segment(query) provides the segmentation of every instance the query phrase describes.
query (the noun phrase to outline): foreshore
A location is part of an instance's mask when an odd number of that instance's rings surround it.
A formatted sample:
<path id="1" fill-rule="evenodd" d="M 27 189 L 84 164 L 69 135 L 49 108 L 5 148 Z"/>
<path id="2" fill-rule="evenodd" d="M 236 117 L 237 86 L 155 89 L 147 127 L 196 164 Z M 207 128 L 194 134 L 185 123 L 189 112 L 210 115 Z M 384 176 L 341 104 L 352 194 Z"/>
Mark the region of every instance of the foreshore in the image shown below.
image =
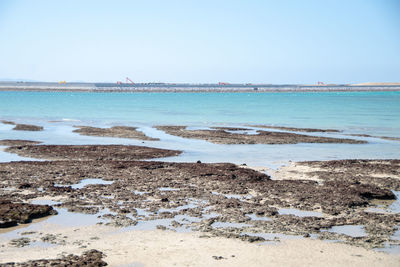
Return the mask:
<path id="1" fill-rule="evenodd" d="M 342 92 L 359 92 L 400 91 L 400 85 L 281 85 L 259 84 L 227 84 L 225 85 L 213 84 L 130 84 L 96 83 L 68 83 L 64 84 L 52 83 L 45 83 L 25 82 L 21 83 L 7 82 L 0 82 L 0 91 L 37 91 L 66 92 L 255 92 Z"/>
<path id="2" fill-rule="evenodd" d="M 274 126 L 269 132 L 267 125 L 232 127 L 212 127 L 199 129 L 182 126 L 153 126 L 155 130 L 170 134 L 168 139 L 163 135 L 153 136 L 137 127 L 121 125 L 105 128 L 81 125 L 69 128 L 74 140 L 85 136 L 99 142 L 102 138 L 119 138 L 137 140 L 139 146 L 123 144 L 106 144 L 64 145 L 50 144 L 35 138 L 64 122 L 53 122 L 45 127 L 2 120 L 6 134 L 19 133 L 32 139 L 2 139 L 0 145 L 8 147 L 3 152 L 33 160 L 0 162 L 0 220 L 0 266 L 16 266 L 20 263 L 29 266 L 45 263 L 70 265 L 88 262 L 101 266 L 108 264 L 112 266 L 217 266 L 221 265 L 240 266 L 296 266 L 300 265 L 317 266 L 326 261 L 332 266 L 364 266 L 368 264 L 391 266 L 400 263 L 399 246 L 399 224 L 400 160 L 392 159 L 289 162 L 277 169 L 237 163 L 178 162 L 177 159 L 187 153 L 187 146 L 171 149 L 157 148 L 157 142 L 168 140 L 171 136 L 213 144 L 234 146 L 272 144 L 278 147 L 299 142 L 325 145 L 330 142 L 357 147 L 367 145 L 367 140 L 347 139 L 334 129 L 300 128 Z M 323 133 L 339 134 L 338 138 L 323 137 Z"/>

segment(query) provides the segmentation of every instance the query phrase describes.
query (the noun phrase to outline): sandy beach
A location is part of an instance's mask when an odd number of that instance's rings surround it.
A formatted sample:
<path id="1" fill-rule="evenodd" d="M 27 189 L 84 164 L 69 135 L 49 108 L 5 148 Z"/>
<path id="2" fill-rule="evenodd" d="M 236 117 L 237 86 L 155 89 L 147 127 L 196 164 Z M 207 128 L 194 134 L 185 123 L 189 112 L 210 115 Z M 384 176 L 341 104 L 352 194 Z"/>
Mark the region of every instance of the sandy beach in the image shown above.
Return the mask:
<path id="1" fill-rule="evenodd" d="M 1 248 L 2 262 L 18 262 L 41 258 L 53 259 L 63 255 L 71 254 L 80 255 L 88 248 L 100 250 L 105 254 L 103 259 L 111 266 L 241 266 L 319 266 L 324 263 L 330 266 L 363 266 L 367 265 L 386 266 L 395 266 L 399 264 L 400 259 L 398 255 L 390 255 L 361 248 L 342 244 L 324 242 L 319 240 L 288 240 L 273 244 L 260 245 L 256 244 L 251 244 L 241 241 L 217 237 L 212 237 L 199 233 L 179 233 L 158 230 L 150 231 L 139 231 L 119 232 L 115 228 L 102 226 L 60 228 L 49 226 L 39 231 L 43 233 L 52 235 L 67 243 L 61 247 L 12 248 L 2 241 L 0 244 L 6 246 Z M 40 232 L 26 235 L 33 239 L 40 237 Z M 81 247 L 74 245 L 79 243 Z"/>

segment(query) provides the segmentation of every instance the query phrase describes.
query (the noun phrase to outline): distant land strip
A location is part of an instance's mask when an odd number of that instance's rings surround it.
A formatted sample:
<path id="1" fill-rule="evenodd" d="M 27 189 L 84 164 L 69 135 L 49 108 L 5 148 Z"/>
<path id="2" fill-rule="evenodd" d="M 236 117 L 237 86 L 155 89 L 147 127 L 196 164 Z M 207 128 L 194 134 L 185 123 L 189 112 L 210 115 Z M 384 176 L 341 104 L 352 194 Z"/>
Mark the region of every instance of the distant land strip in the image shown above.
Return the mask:
<path id="1" fill-rule="evenodd" d="M 0 91 L 34 91 L 87 92 L 344 92 L 348 91 L 352 92 L 363 91 L 400 91 L 400 84 L 346 85 L 330 85 L 298 85 L 284 84 L 280 85 L 266 84 L 210 84 L 156 83 L 116 84 L 118 83 L 62 83 L 64 84 L 45 82 L 0 82 Z"/>

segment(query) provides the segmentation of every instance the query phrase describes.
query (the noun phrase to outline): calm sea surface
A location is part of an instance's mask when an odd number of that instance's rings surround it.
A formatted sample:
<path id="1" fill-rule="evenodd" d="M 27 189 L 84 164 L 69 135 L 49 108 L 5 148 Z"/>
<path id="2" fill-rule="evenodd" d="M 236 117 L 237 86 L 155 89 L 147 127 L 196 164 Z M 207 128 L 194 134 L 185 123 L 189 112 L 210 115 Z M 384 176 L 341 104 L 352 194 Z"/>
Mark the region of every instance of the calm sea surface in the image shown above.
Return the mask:
<path id="1" fill-rule="evenodd" d="M 333 128 L 358 133 L 365 133 L 400 137 L 400 92 L 356 92 L 308 93 L 88 93 L 52 92 L 0 92 L 0 118 L 7 119 L 52 120 L 68 119 L 95 122 L 103 124 L 112 123 L 122 123 L 152 125 L 163 124 L 188 125 L 232 124 L 262 124 L 301 127 Z"/>

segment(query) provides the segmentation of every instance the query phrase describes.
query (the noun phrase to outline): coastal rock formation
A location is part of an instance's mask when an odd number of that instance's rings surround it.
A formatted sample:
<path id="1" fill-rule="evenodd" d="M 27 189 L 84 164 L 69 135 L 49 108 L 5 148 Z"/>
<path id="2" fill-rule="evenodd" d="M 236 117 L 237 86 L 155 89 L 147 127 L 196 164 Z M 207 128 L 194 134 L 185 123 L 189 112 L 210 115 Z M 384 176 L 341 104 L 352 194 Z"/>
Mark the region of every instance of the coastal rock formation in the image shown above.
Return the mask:
<path id="1" fill-rule="evenodd" d="M 2 120 L 0 122 L 4 124 L 13 125 L 17 124 L 16 123 L 12 121 Z"/>
<path id="2" fill-rule="evenodd" d="M 46 266 L 88 266 L 92 267 L 105 266 L 109 265 L 104 261 L 102 259 L 104 255 L 103 253 L 94 249 L 89 251 L 84 252 L 81 256 L 73 255 L 71 254 L 58 259 L 46 259 L 34 260 L 21 263 L 17 263 L 13 262 L 0 264 L 1 267 L 23 267 Z"/>
<path id="3" fill-rule="evenodd" d="M 335 143 L 358 144 L 366 143 L 366 141 L 357 140 L 316 136 L 305 135 L 293 133 L 283 132 L 262 131 L 260 130 L 256 131 L 257 134 L 234 133 L 236 129 L 228 128 L 230 131 L 225 128 L 201 130 L 189 130 L 184 126 L 156 126 L 157 129 L 164 131 L 169 134 L 187 138 L 199 139 L 218 144 L 285 144 L 308 143 Z"/>
<path id="4" fill-rule="evenodd" d="M 61 202 L 53 207 L 63 207 L 72 212 L 95 214 L 107 208 L 110 212 L 99 216 L 103 223 L 120 227 L 130 226 L 134 227 L 139 222 L 163 219 L 171 220 L 169 226 L 161 225 L 157 228 L 170 230 L 185 227 L 214 236 L 221 236 L 254 242 L 264 240 L 258 233 L 281 233 L 295 235 L 305 235 L 316 234 L 323 239 L 336 239 L 351 244 L 367 247 L 380 247 L 386 242 L 393 244 L 400 243 L 390 238 L 400 221 L 400 213 L 372 213 L 365 208 L 373 207 L 376 200 L 393 202 L 395 196 L 392 191 L 396 183 L 378 183 L 373 179 L 366 177 L 361 180 L 349 180 L 347 175 L 339 175 L 335 174 L 324 180 L 312 180 L 298 179 L 299 173 L 287 172 L 291 179 L 272 180 L 268 175 L 229 163 L 210 164 L 206 163 L 178 163 L 146 161 L 104 160 L 78 161 L 74 160 L 35 162 L 13 162 L 0 164 L 0 193 L 21 202 L 40 197 L 56 198 Z M 351 175 L 358 177 L 373 168 L 373 163 L 382 166 L 379 174 L 397 179 L 398 172 L 397 161 L 356 161 Z M 326 231 L 332 227 L 345 225 L 363 225 L 367 235 L 360 237 L 355 237 Z M 309 164 L 326 164 L 339 169 L 348 165 L 350 161 L 334 161 L 330 164 L 313 162 Z M 77 187 L 82 181 L 95 177 L 108 183 L 89 184 Z M 318 215 L 297 215 L 303 211 L 312 211 Z M 196 218 L 191 221 L 178 220 L 179 216 L 186 218 Z M 286 213 L 281 210 L 286 209 L 293 213 Z M 11 191 L 5 188 L 16 188 Z"/>
<path id="5" fill-rule="evenodd" d="M 131 160 L 146 159 L 166 157 L 175 156 L 179 155 L 182 151 L 162 149 L 140 146 L 109 145 L 24 145 L 8 147 L 6 151 L 11 153 L 15 153 L 20 156 L 44 159 L 61 160 Z"/>
<path id="6" fill-rule="evenodd" d="M 33 219 L 39 218 L 51 215 L 58 214 L 51 206 L 45 205 L 36 205 L 24 203 L 14 202 L 4 198 L 0 198 L 0 228 L 15 226 L 19 223 L 29 223 Z"/>
<path id="7" fill-rule="evenodd" d="M 321 161 L 317 161 L 299 162 L 294 165 L 309 168 L 303 171 L 307 176 L 328 182 L 330 181 L 345 180 L 351 183 L 363 185 L 368 184 L 383 188 L 400 191 L 400 160 L 365 160 L 356 159 L 352 160 L 343 160 Z M 295 171 L 296 167 L 292 169 Z"/>
<path id="8" fill-rule="evenodd" d="M 137 130 L 137 127 L 117 126 L 116 126 L 109 128 L 101 128 L 86 126 L 73 126 L 77 128 L 79 128 L 73 131 L 82 135 L 93 136 L 109 137 L 120 138 L 126 138 L 143 140 L 148 141 L 158 141 L 159 139 L 158 138 L 154 138 L 147 136 L 142 132 Z"/>
<path id="9" fill-rule="evenodd" d="M 16 124 L 16 125 L 13 129 L 13 130 L 24 131 L 42 131 L 44 128 L 41 126 L 32 125 L 26 124 Z"/>
<path id="10" fill-rule="evenodd" d="M 4 124 L 15 125 L 15 127 L 11 130 L 28 131 L 42 131 L 43 129 L 43 127 L 41 126 L 26 124 L 16 124 L 15 122 L 11 121 L 1 120 L 0 122 L 2 122 Z"/>

